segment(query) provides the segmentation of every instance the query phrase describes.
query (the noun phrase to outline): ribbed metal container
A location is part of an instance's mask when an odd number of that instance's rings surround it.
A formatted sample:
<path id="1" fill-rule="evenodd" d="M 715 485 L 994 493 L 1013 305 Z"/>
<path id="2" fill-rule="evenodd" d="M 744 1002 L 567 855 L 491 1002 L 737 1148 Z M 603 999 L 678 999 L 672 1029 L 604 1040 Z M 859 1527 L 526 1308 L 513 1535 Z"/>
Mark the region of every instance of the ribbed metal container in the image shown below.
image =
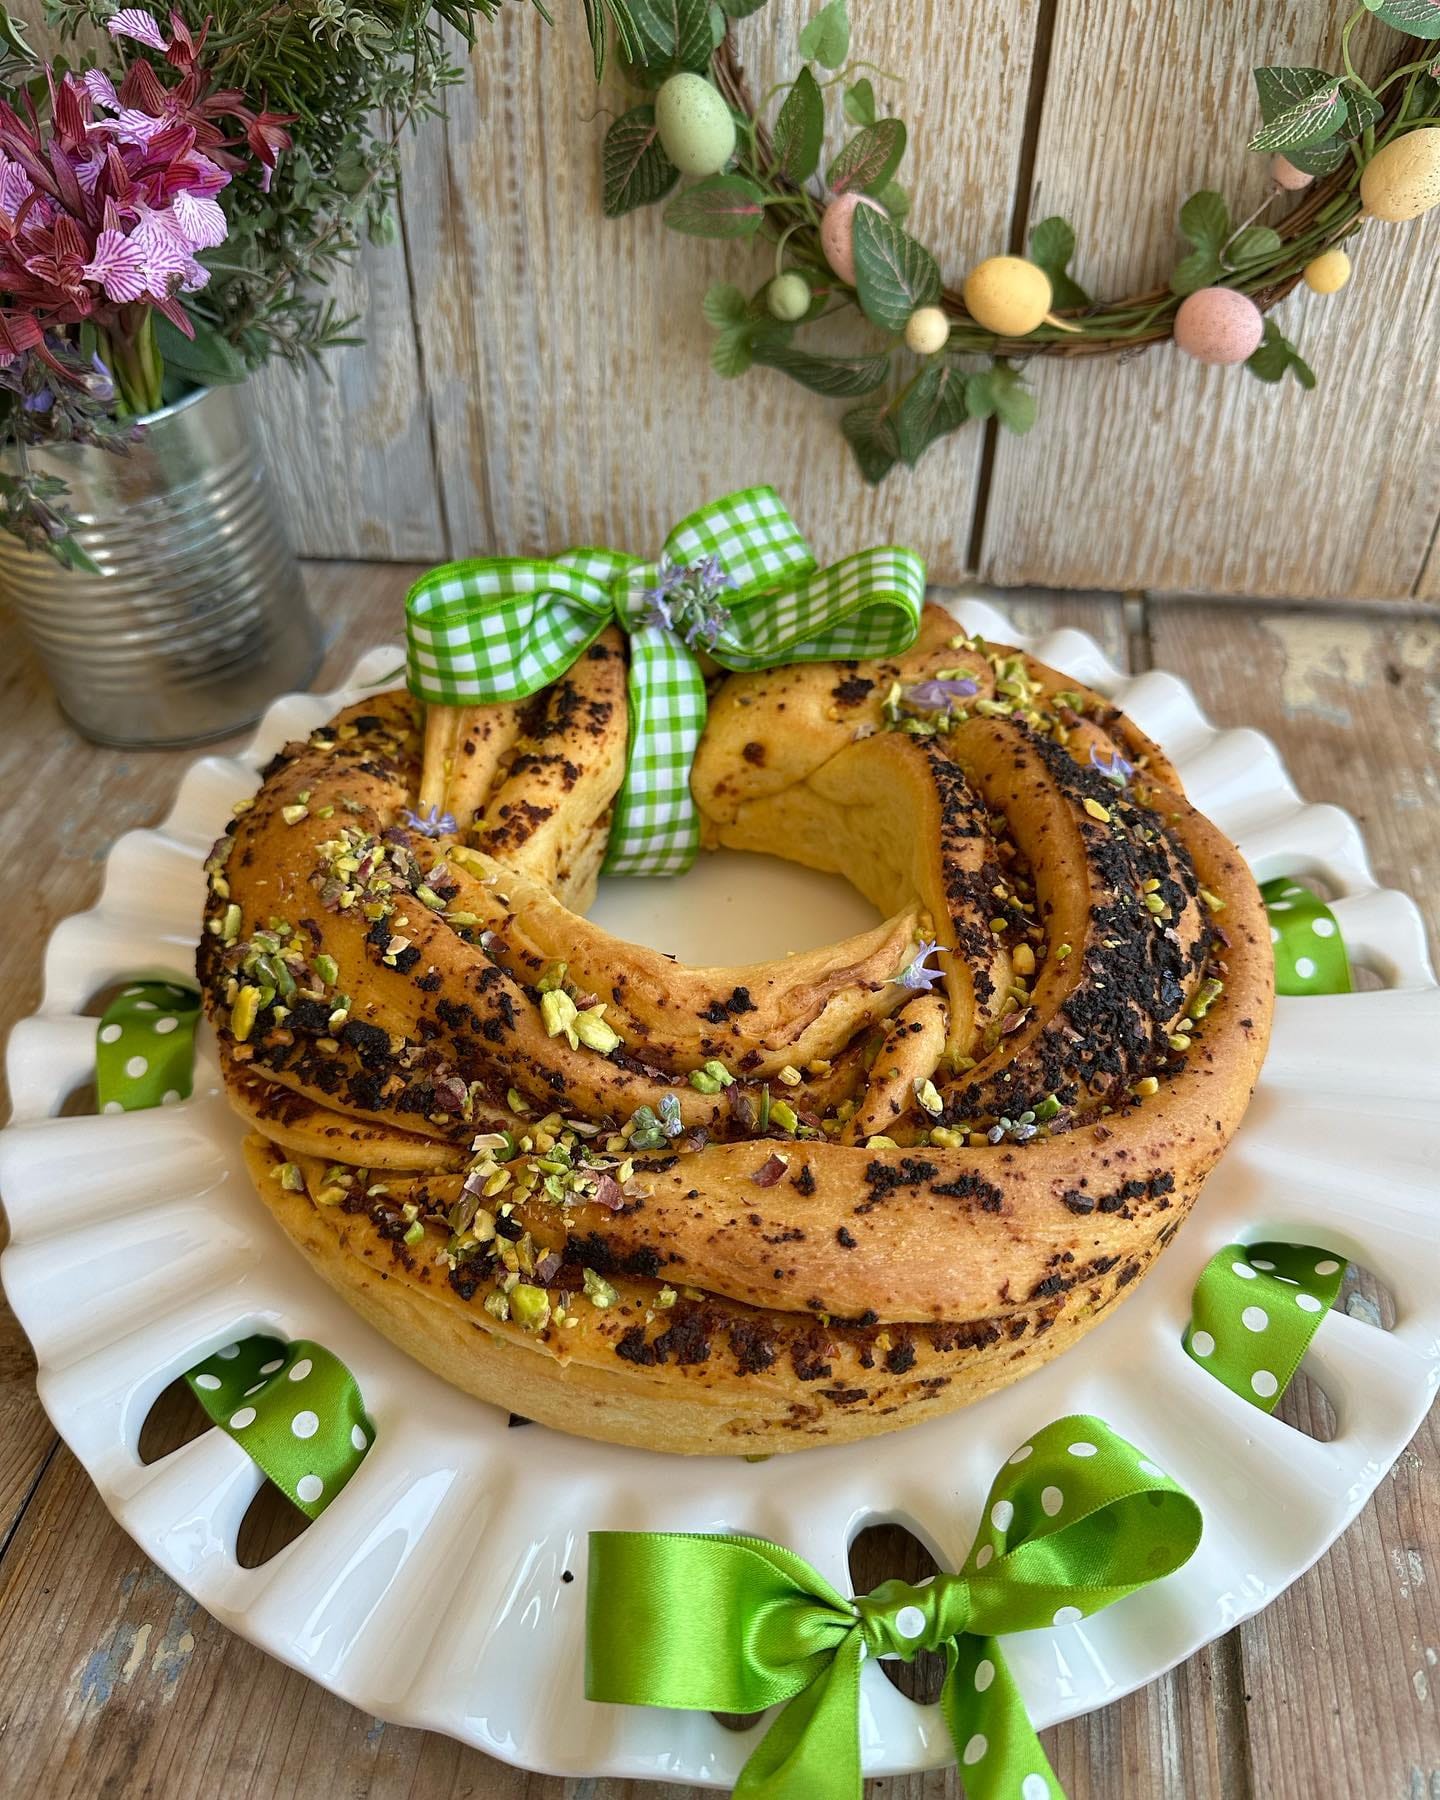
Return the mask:
<path id="1" fill-rule="evenodd" d="M 255 719 L 277 692 L 306 686 L 319 663 L 319 638 L 247 420 L 248 390 L 237 385 L 198 392 L 145 419 L 145 435 L 124 456 L 70 444 L 29 451 L 31 464 L 68 482 L 68 504 L 80 521 L 77 538 L 100 569 L 99 576 L 71 571 L 0 532 L 0 596 L 16 610 L 55 688 L 62 709 L 82 733 L 99 742 L 129 746 L 178 744 L 224 735 Z"/>

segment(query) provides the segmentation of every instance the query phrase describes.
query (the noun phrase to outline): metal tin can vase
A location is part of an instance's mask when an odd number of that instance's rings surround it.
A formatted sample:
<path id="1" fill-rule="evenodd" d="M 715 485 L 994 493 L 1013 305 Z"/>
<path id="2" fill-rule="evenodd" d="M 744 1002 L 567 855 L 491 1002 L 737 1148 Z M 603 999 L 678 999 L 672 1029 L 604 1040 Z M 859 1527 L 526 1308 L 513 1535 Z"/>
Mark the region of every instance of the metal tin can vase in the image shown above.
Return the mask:
<path id="1" fill-rule="evenodd" d="M 84 735 L 99 742 L 128 746 L 180 744 L 223 735 L 255 720 L 277 692 L 306 687 L 319 663 L 319 637 L 247 419 L 248 390 L 239 386 L 201 390 L 143 420 L 144 435 L 122 456 L 88 446 L 58 445 L 29 450 L 30 464 L 67 481 L 79 542 L 101 572 L 72 571 L 0 532 L 0 596 L 15 609 L 52 682 L 63 712 Z"/>

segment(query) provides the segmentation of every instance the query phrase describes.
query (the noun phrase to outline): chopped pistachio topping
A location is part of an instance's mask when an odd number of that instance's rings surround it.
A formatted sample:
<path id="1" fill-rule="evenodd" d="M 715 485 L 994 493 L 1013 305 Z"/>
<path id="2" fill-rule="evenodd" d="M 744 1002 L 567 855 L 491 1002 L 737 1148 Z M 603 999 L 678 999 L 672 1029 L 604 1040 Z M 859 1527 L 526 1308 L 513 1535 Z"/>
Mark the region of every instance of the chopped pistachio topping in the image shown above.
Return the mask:
<path id="1" fill-rule="evenodd" d="M 619 1296 L 614 1286 L 587 1266 L 583 1271 L 584 1293 L 598 1309 L 607 1309 L 617 1304 Z"/>
<path id="2" fill-rule="evenodd" d="M 778 1074 L 778 1080 L 788 1086 L 799 1086 L 803 1080 L 802 1072 L 792 1065 L 788 1064 L 781 1068 Z"/>
<path id="3" fill-rule="evenodd" d="M 574 1028 L 580 1042 L 589 1048 L 602 1054 L 608 1055 L 620 1046 L 623 1040 L 620 1036 L 603 1018 L 604 1006 L 600 1005 L 577 1013 L 574 1023 Z"/>
<path id="4" fill-rule="evenodd" d="M 239 1042 L 246 1042 L 252 1033 L 258 1014 L 260 999 L 260 990 L 251 984 L 241 987 L 232 1007 L 230 1025 L 233 1037 Z"/>
<path id="5" fill-rule="evenodd" d="M 551 1311 L 549 1296 L 545 1289 L 521 1282 L 516 1284 L 509 1294 L 509 1316 L 526 1331 L 537 1331 L 543 1329 L 550 1319 Z"/>
<path id="6" fill-rule="evenodd" d="M 309 809 L 307 805 L 299 802 L 286 805 L 281 809 L 281 816 L 287 826 L 293 826 L 309 816 Z"/>
<path id="7" fill-rule="evenodd" d="M 284 1191 L 291 1192 L 303 1192 L 305 1185 L 302 1172 L 297 1164 L 285 1161 L 272 1171 L 272 1179 L 277 1180 Z"/>
<path id="8" fill-rule="evenodd" d="M 1087 796 L 1083 803 L 1083 809 L 1091 817 L 1102 823 L 1110 823 L 1112 816 L 1109 810 L 1097 800 Z"/>
<path id="9" fill-rule="evenodd" d="M 1204 1018 L 1215 1001 L 1225 991 L 1223 982 L 1211 976 L 1202 982 L 1187 1007 L 1187 1014 L 1190 1019 L 1199 1021 Z"/>
<path id="10" fill-rule="evenodd" d="M 1135 1083 L 1133 1091 L 1137 1097 L 1150 1097 L 1158 1092 L 1159 1084 L 1157 1077 L 1151 1075 L 1143 1078 Z"/>
<path id="11" fill-rule="evenodd" d="M 769 1111 L 769 1122 L 787 1132 L 796 1133 L 799 1123 L 798 1116 L 788 1103 L 781 1101 L 772 1102 Z"/>
<path id="12" fill-rule="evenodd" d="M 938 1116 L 943 1110 L 943 1101 L 932 1079 L 926 1078 L 915 1083 L 915 1093 L 916 1099 L 921 1108 L 932 1116 Z"/>

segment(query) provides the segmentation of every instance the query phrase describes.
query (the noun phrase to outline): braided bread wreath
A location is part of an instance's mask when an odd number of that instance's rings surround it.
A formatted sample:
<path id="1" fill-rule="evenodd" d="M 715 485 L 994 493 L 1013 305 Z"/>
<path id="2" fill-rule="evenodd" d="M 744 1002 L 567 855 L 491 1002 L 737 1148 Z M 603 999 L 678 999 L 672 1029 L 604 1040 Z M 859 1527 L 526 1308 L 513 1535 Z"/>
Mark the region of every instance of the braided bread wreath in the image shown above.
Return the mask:
<path id="1" fill-rule="evenodd" d="M 402 690 L 362 702 L 280 753 L 214 850 L 198 967 L 232 1103 L 253 1127 L 246 1158 L 264 1201 L 316 1269 L 393 1342 L 460 1388 L 568 1432 L 673 1452 L 765 1453 L 863 1437 L 938 1415 L 1013 1380 L 1069 1347 L 1125 1295 L 1176 1231 L 1244 1112 L 1267 1044 L 1274 981 L 1268 928 L 1254 882 L 1235 848 L 1187 803 L 1163 753 L 1106 700 L 1020 652 L 964 637 L 949 614 L 928 605 L 915 646 L 889 662 L 796 666 L 717 679 L 691 782 L 707 843 L 765 852 L 848 877 L 885 921 L 839 944 L 748 967 L 688 967 L 586 922 L 627 749 L 626 654 L 610 629 L 562 679 L 524 703 L 423 710 Z M 939 718 L 910 709 L 911 687 L 932 677 L 977 686 Z"/>

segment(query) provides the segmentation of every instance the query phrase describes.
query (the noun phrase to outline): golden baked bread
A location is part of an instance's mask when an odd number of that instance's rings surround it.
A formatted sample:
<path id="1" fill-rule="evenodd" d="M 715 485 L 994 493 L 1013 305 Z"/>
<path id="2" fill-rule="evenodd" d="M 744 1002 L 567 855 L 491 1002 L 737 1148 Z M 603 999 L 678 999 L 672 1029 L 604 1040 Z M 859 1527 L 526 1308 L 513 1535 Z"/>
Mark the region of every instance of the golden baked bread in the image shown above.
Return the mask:
<path id="1" fill-rule="evenodd" d="M 586 921 L 627 748 L 624 641 L 607 631 L 562 679 L 526 703 L 429 712 L 400 691 L 363 701 L 279 755 L 213 852 L 199 972 L 233 1104 L 254 1126 L 247 1153 L 261 1196 L 314 1266 L 388 1337 L 457 1386 L 563 1430 L 671 1451 L 763 1454 L 886 1431 L 967 1403 L 1063 1351 L 1129 1291 L 1177 1229 L 1244 1111 L 1267 1043 L 1274 982 L 1268 929 L 1255 884 L 1234 847 L 1188 804 L 1165 756 L 1105 700 L 1019 652 L 966 638 L 947 614 L 928 606 L 914 647 L 886 663 L 808 665 L 716 679 L 691 783 L 707 843 L 768 852 L 849 877 L 884 921 L 844 942 L 764 964 L 693 969 Z"/>

